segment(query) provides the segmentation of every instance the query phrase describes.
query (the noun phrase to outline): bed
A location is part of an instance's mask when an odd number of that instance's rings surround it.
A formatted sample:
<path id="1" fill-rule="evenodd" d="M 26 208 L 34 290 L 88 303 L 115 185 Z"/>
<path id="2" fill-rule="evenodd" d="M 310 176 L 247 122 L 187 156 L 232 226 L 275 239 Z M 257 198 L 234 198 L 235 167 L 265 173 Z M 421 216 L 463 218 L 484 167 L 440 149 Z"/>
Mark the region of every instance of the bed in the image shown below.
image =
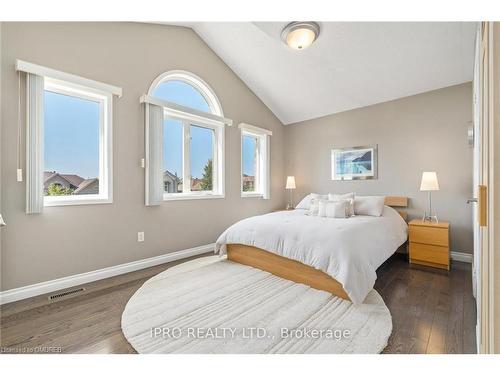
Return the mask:
<path id="1" fill-rule="evenodd" d="M 346 219 L 327 218 L 307 215 L 305 210 L 280 211 L 241 220 L 230 227 L 217 239 L 215 251 L 222 255 L 226 254 L 229 260 L 264 270 L 280 277 L 308 285 L 317 289 L 324 290 L 357 304 L 362 303 L 376 281 L 376 269 L 390 257 L 407 239 L 406 213 L 400 209 L 407 206 L 407 197 L 386 197 L 382 217 L 357 216 Z"/>

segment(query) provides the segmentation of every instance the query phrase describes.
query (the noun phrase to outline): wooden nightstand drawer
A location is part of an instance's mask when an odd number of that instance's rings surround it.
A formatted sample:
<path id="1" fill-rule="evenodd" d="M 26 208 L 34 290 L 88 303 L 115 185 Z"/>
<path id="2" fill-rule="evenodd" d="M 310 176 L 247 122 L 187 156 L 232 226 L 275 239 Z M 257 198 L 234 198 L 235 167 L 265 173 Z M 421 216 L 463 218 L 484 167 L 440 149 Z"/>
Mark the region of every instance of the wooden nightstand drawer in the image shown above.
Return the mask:
<path id="1" fill-rule="evenodd" d="M 429 227 L 427 226 L 410 225 L 409 230 L 409 241 L 412 242 L 449 247 L 449 234 L 448 229 L 444 228 Z"/>
<path id="2" fill-rule="evenodd" d="M 449 270 L 450 266 L 449 251 L 449 230 L 450 226 L 448 222 L 428 222 L 420 220 L 412 220 L 409 224 L 409 258 L 411 263 L 440 268 Z"/>
<path id="3" fill-rule="evenodd" d="M 409 248 L 410 262 L 436 266 L 442 265 L 441 269 L 442 268 L 449 269 L 449 251 L 447 247 L 436 246 L 418 243 L 410 242 Z"/>

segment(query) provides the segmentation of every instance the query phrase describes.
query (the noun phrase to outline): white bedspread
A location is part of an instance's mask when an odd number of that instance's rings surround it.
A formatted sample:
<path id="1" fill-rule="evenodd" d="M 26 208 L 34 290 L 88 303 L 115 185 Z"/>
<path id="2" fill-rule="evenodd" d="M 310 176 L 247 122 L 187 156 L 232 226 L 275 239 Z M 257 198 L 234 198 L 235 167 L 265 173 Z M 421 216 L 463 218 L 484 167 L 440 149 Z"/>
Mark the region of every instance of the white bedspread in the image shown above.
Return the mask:
<path id="1" fill-rule="evenodd" d="M 226 244 L 242 244 L 256 247 L 297 261 L 323 271 L 341 283 L 354 304 L 362 303 L 374 285 L 376 278 L 376 269 L 392 255 L 407 239 L 407 224 L 392 207 L 385 206 L 382 217 L 359 216 L 343 219 L 310 216 L 306 215 L 306 210 L 283 211 L 247 218 L 236 223 L 221 234 L 216 243 L 216 253 L 226 254 Z"/>

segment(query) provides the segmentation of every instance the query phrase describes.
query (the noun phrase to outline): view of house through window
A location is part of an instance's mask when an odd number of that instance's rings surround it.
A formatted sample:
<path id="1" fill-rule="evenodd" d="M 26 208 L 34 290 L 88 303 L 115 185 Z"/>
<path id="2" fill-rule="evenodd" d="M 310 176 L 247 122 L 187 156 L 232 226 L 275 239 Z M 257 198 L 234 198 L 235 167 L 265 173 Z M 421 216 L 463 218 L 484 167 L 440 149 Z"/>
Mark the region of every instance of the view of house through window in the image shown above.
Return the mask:
<path id="1" fill-rule="evenodd" d="M 99 165 L 100 155 L 99 148 L 100 126 L 100 102 L 61 93 L 45 90 L 44 95 L 44 196 L 80 195 L 99 194 Z"/>
<path id="2" fill-rule="evenodd" d="M 253 136 L 244 134 L 242 137 L 242 192 L 256 192 L 256 181 L 258 161 L 257 152 L 258 139 Z"/>

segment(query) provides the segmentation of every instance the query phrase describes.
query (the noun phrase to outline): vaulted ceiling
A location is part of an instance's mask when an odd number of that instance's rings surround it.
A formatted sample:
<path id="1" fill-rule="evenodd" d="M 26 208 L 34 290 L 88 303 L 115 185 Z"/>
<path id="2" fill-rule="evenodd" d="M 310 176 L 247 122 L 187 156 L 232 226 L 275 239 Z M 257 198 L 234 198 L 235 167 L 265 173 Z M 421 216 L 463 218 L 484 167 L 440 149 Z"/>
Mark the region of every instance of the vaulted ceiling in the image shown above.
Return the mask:
<path id="1" fill-rule="evenodd" d="M 185 24 L 193 29 L 275 114 L 285 124 L 297 122 L 458 84 L 472 80 L 476 24 L 457 22 L 372 22 L 364 23 L 320 22 L 320 37 L 310 48 L 300 51 L 292 50 L 281 41 L 280 34 L 287 22 L 249 22 L 227 23 L 202 22 Z"/>

